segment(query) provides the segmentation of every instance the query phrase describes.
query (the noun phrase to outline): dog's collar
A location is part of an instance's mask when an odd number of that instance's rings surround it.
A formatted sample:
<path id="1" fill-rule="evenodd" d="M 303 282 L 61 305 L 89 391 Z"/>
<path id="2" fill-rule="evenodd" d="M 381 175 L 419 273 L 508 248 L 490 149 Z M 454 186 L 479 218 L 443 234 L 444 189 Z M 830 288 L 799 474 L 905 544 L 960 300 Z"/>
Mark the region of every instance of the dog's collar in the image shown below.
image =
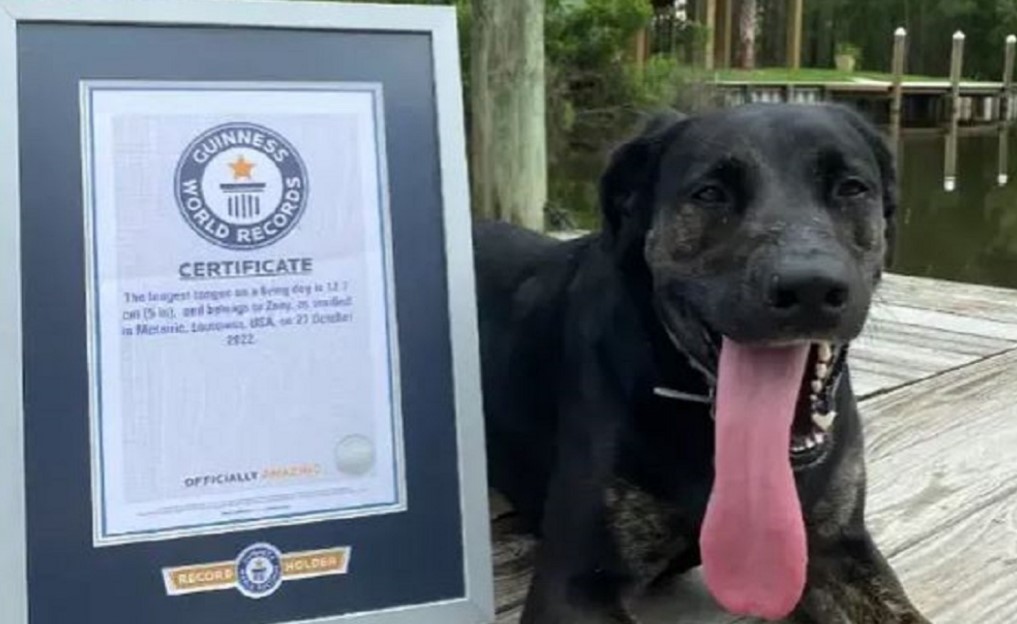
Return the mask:
<path id="1" fill-rule="evenodd" d="M 656 386 L 653 391 L 655 395 L 660 397 L 674 400 L 692 402 L 712 405 L 714 402 L 714 394 L 713 389 L 706 395 L 689 393 L 666 387 L 660 386 Z"/>

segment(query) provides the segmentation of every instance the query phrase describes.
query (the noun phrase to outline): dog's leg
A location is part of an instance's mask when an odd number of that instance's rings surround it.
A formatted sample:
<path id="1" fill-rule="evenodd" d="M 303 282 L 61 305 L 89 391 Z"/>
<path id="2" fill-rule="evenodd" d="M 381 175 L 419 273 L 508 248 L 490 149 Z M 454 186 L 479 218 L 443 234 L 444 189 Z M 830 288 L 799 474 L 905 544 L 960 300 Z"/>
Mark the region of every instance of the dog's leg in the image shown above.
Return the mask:
<path id="1" fill-rule="evenodd" d="M 614 471 L 616 446 L 617 425 L 625 409 L 618 397 L 606 389 L 611 385 L 588 375 L 573 387 L 564 389 L 557 438 L 557 457 L 555 471 L 550 482 L 543 515 L 541 542 L 538 547 L 535 572 L 520 624 L 637 624 L 623 606 L 621 598 L 624 580 L 615 542 L 610 530 L 605 493 Z"/>
<path id="2" fill-rule="evenodd" d="M 865 498 L 865 470 L 860 431 L 849 442 L 832 473 L 828 487 L 807 515 L 810 560 L 806 590 L 792 620 L 799 624 L 930 624 L 908 598 L 902 585 L 871 537 L 864 520 Z"/>

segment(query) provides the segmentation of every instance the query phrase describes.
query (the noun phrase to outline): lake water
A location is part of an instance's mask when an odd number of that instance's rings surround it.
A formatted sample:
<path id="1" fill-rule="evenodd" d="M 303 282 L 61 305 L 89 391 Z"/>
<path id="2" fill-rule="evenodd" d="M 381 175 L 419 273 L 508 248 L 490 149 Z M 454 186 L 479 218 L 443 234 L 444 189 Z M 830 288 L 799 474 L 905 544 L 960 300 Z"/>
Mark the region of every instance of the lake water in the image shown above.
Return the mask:
<path id="1" fill-rule="evenodd" d="M 900 165 L 901 208 L 898 252 L 893 272 L 1017 288 L 1017 135 L 1010 136 L 1010 184 L 1002 189 L 997 185 L 998 139 L 996 135 L 961 137 L 958 152 L 958 188 L 951 194 L 943 190 L 944 137 L 940 136 L 914 136 L 905 138 Z"/>
<path id="2" fill-rule="evenodd" d="M 996 134 L 965 136 L 959 140 L 957 189 L 951 193 L 943 191 L 943 169 L 945 138 L 942 134 L 905 135 L 900 162 L 900 181 L 901 200 L 898 248 L 893 272 L 973 283 L 1017 288 L 1017 137 L 1017 132 L 1010 137 L 1010 185 L 998 187 L 998 138 Z M 596 179 L 602 166 L 601 156 L 573 154 L 570 169 L 574 177 L 561 182 L 557 204 L 570 207 L 569 224 L 551 224 L 568 229 L 596 227 L 598 220 Z"/>

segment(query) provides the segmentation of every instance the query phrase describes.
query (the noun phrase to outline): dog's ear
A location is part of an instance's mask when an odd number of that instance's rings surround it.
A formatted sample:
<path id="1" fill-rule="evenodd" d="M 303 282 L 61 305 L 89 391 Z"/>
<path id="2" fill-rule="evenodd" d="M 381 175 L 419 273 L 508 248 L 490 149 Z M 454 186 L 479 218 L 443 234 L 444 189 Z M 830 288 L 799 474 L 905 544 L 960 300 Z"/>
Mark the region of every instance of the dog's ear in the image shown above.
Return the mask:
<path id="1" fill-rule="evenodd" d="M 880 171 L 882 190 L 882 197 L 885 225 L 886 251 L 884 264 L 888 268 L 893 264 L 897 233 L 896 220 L 899 200 L 896 161 L 887 139 L 880 133 L 872 123 L 855 110 L 843 105 L 832 105 L 831 108 L 843 117 L 864 139 L 875 156 Z"/>
<path id="2" fill-rule="evenodd" d="M 652 209 L 652 188 L 662 154 L 667 145 L 674 139 L 687 117 L 675 111 L 664 111 L 652 115 L 637 134 L 614 150 L 600 181 L 600 198 L 603 221 L 603 229 L 606 240 L 616 246 L 619 241 L 637 239 L 649 228 Z"/>

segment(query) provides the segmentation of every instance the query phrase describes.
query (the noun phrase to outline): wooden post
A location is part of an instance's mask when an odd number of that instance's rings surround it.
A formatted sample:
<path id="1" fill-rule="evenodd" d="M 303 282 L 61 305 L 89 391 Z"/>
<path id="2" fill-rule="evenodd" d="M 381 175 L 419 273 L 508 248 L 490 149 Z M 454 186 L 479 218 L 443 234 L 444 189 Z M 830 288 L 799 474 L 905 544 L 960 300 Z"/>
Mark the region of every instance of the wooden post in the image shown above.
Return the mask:
<path id="1" fill-rule="evenodd" d="M 962 72 L 965 35 L 958 30 L 953 37 L 950 77 L 951 86 L 950 105 L 950 119 L 947 139 L 944 172 L 944 189 L 948 192 L 952 192 L 956 189 L 957 175 L 957 158 L 959 121 L 961 112 L 960 91 L 960 84 Z"/>
<path id="2" fill-rule="evenodd" d="M 903 83 L 906 49 L 907 31 L 902 26 L 894 33 L 894 40 L 892 64 L 893 80 L 890 116 L 891 130 L 891 144 L 895 154 L 899 154 L 900 148 L 902 117 Z"/>
<path id="3" fill-rule="evenodd" d="M 714 70 L 715 52 L 716 20 L 717 6 L 717 0 L 702 0 L 705 7 L 702 23 L 706 28 L 706 39 L 704 44 L 705 52 L 703 61 L 705 70 Z"/>
<path id="4" fill-rule="evenodd" d="M 999 124 L 999 140 L 998 175 L 997 180 L 1000 187 L 1006 186 L 1008 182 L 1009 158 L 1008 149 L 1010 124 L 1009 120 L 1010 114 L 1009 107 L 1013 84 L 1013 77 L 1015 58 L 1015 51 L 1017 51 L 1017 36 L 1011 34 L 1006 38 L 1003 83 L 1003 89 L 999 99 L 999 107 L 997 115 Z"/>
<path id="5" fill-rule="evenodd" d="M 645 64 L 647 56 L 648 30 L 648 26 L 640 29 L 634 34 L 632 42 L 632 51 L 633 59 L 637 72 L 642 74 Z"/>
<path id="6" fill-rule="evenodd" d="M 804 0 L 788 0 L 790 4 L 788 12 L 787 37 L 787 48 L 786 61 L 789 68 L 793 70 L 801 69 L 803 18 L 803 6 Z"/>
<path id="7" fill-rule="evenodd" d="M 718 0 L 718 20 L 720 24 L 718 28 L 718 45 L 720 49 L 718 56 L 718 66 L 724 69 L 728 69 L 732 67 L 733 55 L 733 38 L 734 34 L 733 27 L 734 6 L 735 0 Z"/>

